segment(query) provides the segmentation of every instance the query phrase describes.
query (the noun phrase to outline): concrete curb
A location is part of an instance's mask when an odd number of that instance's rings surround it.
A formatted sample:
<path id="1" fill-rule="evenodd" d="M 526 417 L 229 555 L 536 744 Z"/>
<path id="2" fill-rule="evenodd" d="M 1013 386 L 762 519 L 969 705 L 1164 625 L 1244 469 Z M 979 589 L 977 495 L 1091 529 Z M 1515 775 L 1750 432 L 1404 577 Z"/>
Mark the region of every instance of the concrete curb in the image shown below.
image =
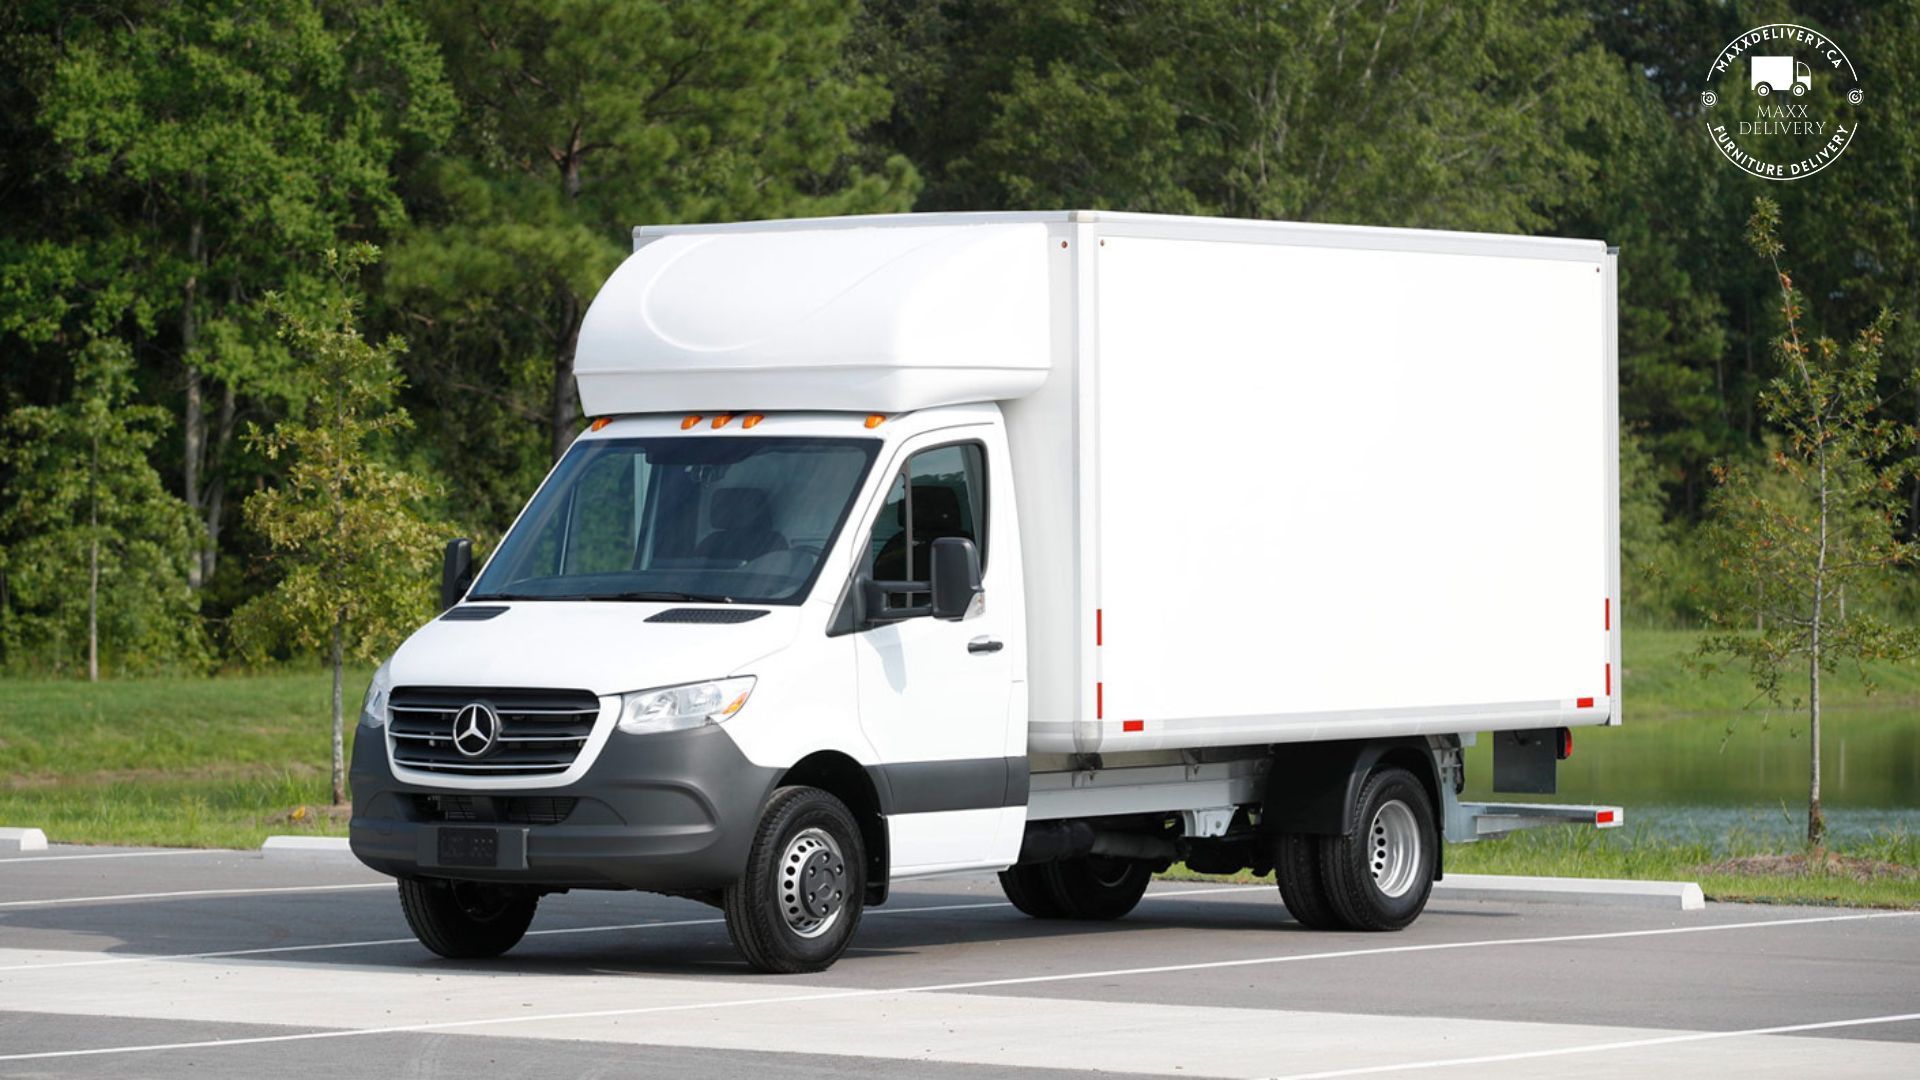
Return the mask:
<path id="1" fill-rule="evenodd" d="M 1690 911 L 1704 909 L 1705 901 L 1698 883 L 1682 882 L 1508 876 L 1502 875 L 1450 874 L 1433 886 L 1432 898 L 1442 900 L 1494 900 Z"/>
<path id="2" fill-rule="evenodd" d="M 0 828 L 0 852 L 21 852 L 44 851 L 49 847 L 44 832 L 38 828 L 11 828 Z"/>
<path id="3" fill-rule="evenodd" d="M 357 862 L 350 849 L 348 840 L 344 838 L 291 835 L 275 835 L 267 837 L 261 849 L 263 860 L 293 862 L 295 861 Z"/>

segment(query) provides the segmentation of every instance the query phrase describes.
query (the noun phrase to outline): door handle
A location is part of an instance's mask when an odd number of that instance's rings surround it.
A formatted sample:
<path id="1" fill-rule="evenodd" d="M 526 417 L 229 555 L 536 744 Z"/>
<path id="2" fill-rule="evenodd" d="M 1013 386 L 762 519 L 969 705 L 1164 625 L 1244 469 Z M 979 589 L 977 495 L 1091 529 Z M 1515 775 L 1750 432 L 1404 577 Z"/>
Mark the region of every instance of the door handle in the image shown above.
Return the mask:
<path id="1" fill-rule="evenodd" d="M 969 641 L 967 648 L 970 654 L 989 654 L 999 652 L 1004 646 L 1002 642 L 982 635 Z"/>

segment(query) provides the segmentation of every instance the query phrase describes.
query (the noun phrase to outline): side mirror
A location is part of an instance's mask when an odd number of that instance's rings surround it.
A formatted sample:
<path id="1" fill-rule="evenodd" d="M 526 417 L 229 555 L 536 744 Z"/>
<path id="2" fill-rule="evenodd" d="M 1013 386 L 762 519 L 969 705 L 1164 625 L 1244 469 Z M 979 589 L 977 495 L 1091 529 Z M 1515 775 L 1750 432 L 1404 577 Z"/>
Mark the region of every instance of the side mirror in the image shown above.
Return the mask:
<path id="1" fill-rule="evenodd" d="M 446 546 L 443 561 L 443 572 L 440 591 L 440 609 L 444 611 L 456 605 L 465 595 L 472 583 L 473 575 L 473 554 L 471 541 L 466 538 L 458 538 L 449 541 Z"/>
<path id="2" fill-rule="evenodd" d="M 950 621 L 962 620 L 983 591 L 981 566 L 977 549 L 972 540 L 961 537 L 943 537 L 933 541 L 931 548 L 931 613 L 934 618 Z"/>

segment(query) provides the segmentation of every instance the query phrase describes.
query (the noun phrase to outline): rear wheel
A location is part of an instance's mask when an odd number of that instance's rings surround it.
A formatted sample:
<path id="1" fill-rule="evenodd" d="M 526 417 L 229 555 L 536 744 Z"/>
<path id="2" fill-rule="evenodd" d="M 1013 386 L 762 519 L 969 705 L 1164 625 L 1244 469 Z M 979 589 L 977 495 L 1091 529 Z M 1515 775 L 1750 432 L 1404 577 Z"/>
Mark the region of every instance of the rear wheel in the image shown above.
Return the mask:
<path id="1" fill-rule="evenodd" d="M 749 852 L 745 874 L 723 891 L 722 906 L 729 935 L 744 958 L 758 970 L 786 974 L 820 971 L 832 965 L 846 949 L 861 918 L 865 889 L 865 854 L 857 822 L 842 801 L 821 789 L 795 786 L 777 789 L 767 802 Z"/>
<path id="2" fill-rule="evenodd" d="M 1066 908 L 1053 892 L 1044 864 L 1014 866 L 1000 872 L 998 876 L 1003 892 L 1016 909 L 1031 917 L 1042 919 L 1058 919 L 1067 917 Z"/>
<path id="3" fill-rule="evenodd" d="M 1297 923 L 1309 929 L 1337 929 L 1344 927 L 1328 896 L 1326 882 L 1321 866 L 1321 837 L 1312 834 L 1286 833 L 1276 839 L 1274 858 L 1276 881 L 1283 904 Z"/>
<path id="4" fill-rule="evenodd" d="M 1092 855 L 1043 865 L 1053 898 L 1067 917 L 1085 920 L 1112 920 L 1126 915 L 1138 904 L 1153 876 L 1152 864 L 1142 861 Z"/>
<path id="5" fill-rule="evenodd" d="M 1438 831 L 1426 790 L 1409 771 L 1397 767 L 1377 770 L 1362 785 L 1355 810 L 1355 833 L 1321 839 L 1321 864 L 1331 908 L 1348 928 L 1370 931 L 1400 930 L 1409 924 L 1422 912 L 1431 890 L 1438 843 Z"/>
<path id="6" fill-rule="evenodd" d="M 439 955 L 453 959 L 479 959 L 501 955 L 518 943 L 528 930 L 537 906 L 538 894 L 524 887 L 475 882 L 461 882 L 431 879 L 401 879 L 397 888 L 408 924 L 422 944 Z"/>

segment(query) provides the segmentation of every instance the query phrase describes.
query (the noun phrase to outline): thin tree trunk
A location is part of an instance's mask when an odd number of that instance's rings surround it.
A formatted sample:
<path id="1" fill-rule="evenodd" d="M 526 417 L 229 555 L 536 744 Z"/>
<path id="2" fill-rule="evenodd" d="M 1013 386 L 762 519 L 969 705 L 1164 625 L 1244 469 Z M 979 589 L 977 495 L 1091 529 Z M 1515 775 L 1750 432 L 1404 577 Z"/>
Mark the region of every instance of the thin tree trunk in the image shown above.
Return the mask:
<path id="1" fill-rule="evenodd" d="M 331 643 L 332 691 L 331 794 L 333 805 L 338 806 L 346 803 L 344 765 L 343 718 L 343 691 L 342 680 L 345 612 L 337 612 L 332 630 Z"/>
<path id="2" fill-rule="evenodd" d="M 1829 485 L 1824 436 L 1824 430 L 1819 430 L 1819 518 L 1818 543 L 1813 584 L 1813 606 L 1809 646 L 1810 785 L 1807 841 L 1816 850 L 1823 845 L 1826 828 L 1821 803 L 1821 634 L 1826 585 L 1825 571 L 1828 552 Z"/>
<path id="3" fill-rule="evenodd" d="M 573 372 L 580 320 L 578 300 L 568 291 L 563 309 L 565 329 L 555 361 L 550 409 L 551 455 L 556 462 L 573 441 L 579 414 L 574 384 Z"/>
<path id="4" fill-rule="evenodd" d="M 211 582 L 217 568 L 227 476 L 224 467 L 226 456 L 234 432 L 236 407 L 235 392 L 230 381 L 222 384 L 222 395 L 209 462 L 206 484 L 207 507 L 205 517 L 206 545 L 202 553 L 203 580 Z"/>
<path id="5" fill-rule="evenodd" d="M 204 240 L 202 223 L 196 219 L 191 226 L 188 245 L 188 256 L 193 268 L 183 288 L 180 322 L 181 354 L 186 376 L 186 398 L 184 412 L 183 494 L 188 505 L 198 512 L 203 510 L 201 484 L 206 435 L 203 378 L 191 354 L 197 342 L 196 293 Z M 197 591 L 204 583 L 201 543 L 196 541 L 188 570 L 188 584 Z"/>
<path id="6" fill-rule="evenodd" d="M 98 525 L 98 498 L 99 438 L 96 433 L 91 440 L 91 454 L 89 474 L 89 579 L 88 602 L 88 677 L 90 682 L 97 682 L 99 678 L 98 645 L 99 538 Z"/>

